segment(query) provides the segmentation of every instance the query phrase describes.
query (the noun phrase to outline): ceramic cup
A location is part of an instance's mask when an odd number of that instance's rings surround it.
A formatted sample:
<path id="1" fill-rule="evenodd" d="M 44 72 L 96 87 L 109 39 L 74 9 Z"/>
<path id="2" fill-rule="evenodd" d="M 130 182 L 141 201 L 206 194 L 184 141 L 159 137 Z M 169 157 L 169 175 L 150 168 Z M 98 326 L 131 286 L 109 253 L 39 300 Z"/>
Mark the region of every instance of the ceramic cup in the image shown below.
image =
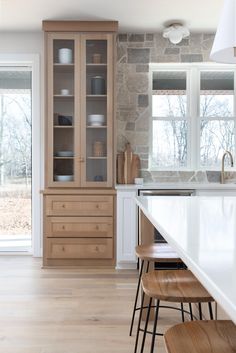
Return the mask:
<path id="1" fill-rule="evenodd" d="M 102 58 L 101 54 L 95 53 L 94 55 L 93 53 L 92 59 L 93 63 L 97 63 L 95 64 L 100 63 L 101 63 Z"/>
<path id="2" fill-rule="evenodd" d="M 64 64 L 68 64 L 72 63 L 72 50 L 68 48 L 62 48 L 60 49 L 59 49 L 58 53 L 59 63 Z"/>
<path id="3" fill-rule="evenodd" d="M 69 95 L 69 90 L 67 89 L 61 89 L 60 93 L 61 91 L 61 95 Z"/>
<path id="4" fill-rule="evenodd" d="M 143 185 L 143 178 L 135 178 L 134 181 L 135 184 L 138 185 Z"/>

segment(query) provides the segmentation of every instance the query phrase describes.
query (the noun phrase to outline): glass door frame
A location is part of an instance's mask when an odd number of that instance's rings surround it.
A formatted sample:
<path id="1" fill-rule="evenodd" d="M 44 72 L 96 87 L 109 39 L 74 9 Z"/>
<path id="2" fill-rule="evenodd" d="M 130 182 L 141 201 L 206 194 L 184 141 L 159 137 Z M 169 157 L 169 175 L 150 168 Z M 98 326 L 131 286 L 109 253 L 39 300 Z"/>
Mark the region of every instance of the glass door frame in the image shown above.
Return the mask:
<path id="1" fill-rule="evenodd" d="M 81 151 L 82 155 L 81 172 L 81 187 L 112 187 L 113 183 L 112 177 L 113 173 L 113 122 L 114 112 L 113 108 L 114 96 L 113 80 L 114 68 L 114 37 L 112 34 L 100 33 L 89 33 L 85 34 L 81 34 L 81 104 Z M 107 181 L 87 181 L 86 174 L 86 161 L 87 153 L 86 149 L 87 119 L 86 107 L 87 101 L 86 72 L 87 74 L 86 61 L 86 40 L 107 40 L 107 70 L 106 91 L 107 107 L 106 111 L 107 125 L 106 131 L 107 130 L 106 136 L 107 140 Z"/>
<path id="2" fill-rule="evenodd" d="M 43 230 L 42 221 L 42 205 L 40 191 L 43 187 L 43 155 L 44 157 L 43 148 L 44 135 L 40 132 L 43 131 L 43 119 L 41 119 L 42 104 L 40 86 L 40 61 L 39 54 L 0 54 L 0 66 L 14 67 L 27 66 L 31 67 L 32 77 L 32 247 L 28 254 L 32 254 L 35 257 L 42 257 L 42 228 Z M 12 251 L 5 253 L 8 255 L 12 253 L 18 255 L 22 253 Z M 25 255 L 27 252 L 23 252 Z M 4 256 L 4 253 L 0 254 Z"/>
<path id="3" fill-rule="evenodd" d="M 81 159 L 80 152 L 80 139 L 75 137 L 80 135 L 80 116 L 79 112 L 80 102 L 80 79 L 79 75 L 80 55 L 80 35 L 77 33 L 49 33 L 47 39 L 47 73 L 47 79 L 46 102 L 47 109 L 46 114 L 47 118 L 46 135 L 46 163 L 45 184 L 49 187 L 80 187 L 80 163 Z M 73 161 L 74 177 L 74 181 L 64 182 L 59 182 L 54 180 L 54 150 L 53 146 L 54 142 L 54 70 L 54 61 L 53 48 L 54 40 L 69 40 L 74 41 L 74 114 L 73 118 L 74 136 L 74 157 Z"/>

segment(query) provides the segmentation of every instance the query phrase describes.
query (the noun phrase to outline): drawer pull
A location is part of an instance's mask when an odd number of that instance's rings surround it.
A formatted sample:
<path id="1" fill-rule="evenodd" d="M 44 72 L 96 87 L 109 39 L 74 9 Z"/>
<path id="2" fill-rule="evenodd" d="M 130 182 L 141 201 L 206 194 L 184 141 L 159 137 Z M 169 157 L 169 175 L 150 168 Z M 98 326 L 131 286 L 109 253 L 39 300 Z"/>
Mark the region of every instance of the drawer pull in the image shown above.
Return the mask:
<path id="1" fill-rule="evenodd" d="M 64 246 L 62 246 L 62 250 L 64 253 L 65 249 Z"/>
<path id="2" fill-rule="evenodd" d="M 97 245 L 95 248 L 96 253 L 97 252 L 99 252 L 99 247 Z"/>
<path id="3" fill-rule="evenodd" d="M 65 204 L 62 204 L 62 208 L 65 208 Z"/>
<path id="4" fill-rule="evenodd" d="M 62 229 L 65 230 L 65 226 L 63 224 Z"/>
<path id="5" fill-rule="evenodd" d="M 99 204 L 96 204 L 96 208 L 98 209 L 99 208 Z"/>
<path id="6" fill-rule="evenodd" d="M 97 224 L 96 226 L 96 230 L 99 230 L 99 226 Z"/>

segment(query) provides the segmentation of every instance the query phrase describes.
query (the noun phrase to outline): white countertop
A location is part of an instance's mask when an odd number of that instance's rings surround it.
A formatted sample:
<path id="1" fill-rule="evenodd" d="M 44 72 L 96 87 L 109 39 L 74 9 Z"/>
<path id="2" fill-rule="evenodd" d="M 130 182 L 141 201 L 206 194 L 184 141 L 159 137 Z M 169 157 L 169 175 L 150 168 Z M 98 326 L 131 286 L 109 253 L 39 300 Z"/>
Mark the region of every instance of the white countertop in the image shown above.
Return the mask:
<path id="1" fill-rule="evenodd" d="M 148 189 L 184 189 L 203 190 L 236 190 L 236 184 L 234 183 L 220 184 L 222 183 L 202 183 L 184 182 L 180 182 L 172 183 L 169 182 L 165 183 L 144 183 L 143 185 L 129 184 L 117 184 L 116 187 L 117 190 L 125 190 Z"/>
<path id="2" fill-rule="evenodd" d="M 156 196 L 148 197 L 136 197 L 137 203 L 147 217 L 160 232 L 167 241 L 176 251 L 190 269 L 206 288 L 209 292 L 222 307 L 236 324 L 236 197 L 222 196 L 223 197 L 213 196 L 175 197 Z"/>

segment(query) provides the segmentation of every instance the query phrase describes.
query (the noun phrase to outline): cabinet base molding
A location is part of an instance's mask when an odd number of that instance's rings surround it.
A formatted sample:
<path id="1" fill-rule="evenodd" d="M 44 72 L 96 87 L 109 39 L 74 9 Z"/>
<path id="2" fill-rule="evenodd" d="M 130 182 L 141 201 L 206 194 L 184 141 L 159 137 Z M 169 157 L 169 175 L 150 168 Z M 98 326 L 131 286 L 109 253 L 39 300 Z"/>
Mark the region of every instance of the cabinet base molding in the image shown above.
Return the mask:
<path id="1" fill-rule="evenodd" d="M 137 270 L 137 262 L 125 262 L 121 263 L 117 263 L 115 269 L 118 270 Z"/>
<path id="2" fill-rule="evenodd" d="M 60 259 L 45 259 L 43 263 L 42 269 L 43 268 L 68 268 L 66 267 L 75 268 L 81 267 L 86 268 L 98 268 L 96 267 L 103 268 L 110 268 L 114 269 L 115 265 L 115 261 L 113 260 L 101 260 L 81 259 L 68 259 L 64 260 Z"/>

